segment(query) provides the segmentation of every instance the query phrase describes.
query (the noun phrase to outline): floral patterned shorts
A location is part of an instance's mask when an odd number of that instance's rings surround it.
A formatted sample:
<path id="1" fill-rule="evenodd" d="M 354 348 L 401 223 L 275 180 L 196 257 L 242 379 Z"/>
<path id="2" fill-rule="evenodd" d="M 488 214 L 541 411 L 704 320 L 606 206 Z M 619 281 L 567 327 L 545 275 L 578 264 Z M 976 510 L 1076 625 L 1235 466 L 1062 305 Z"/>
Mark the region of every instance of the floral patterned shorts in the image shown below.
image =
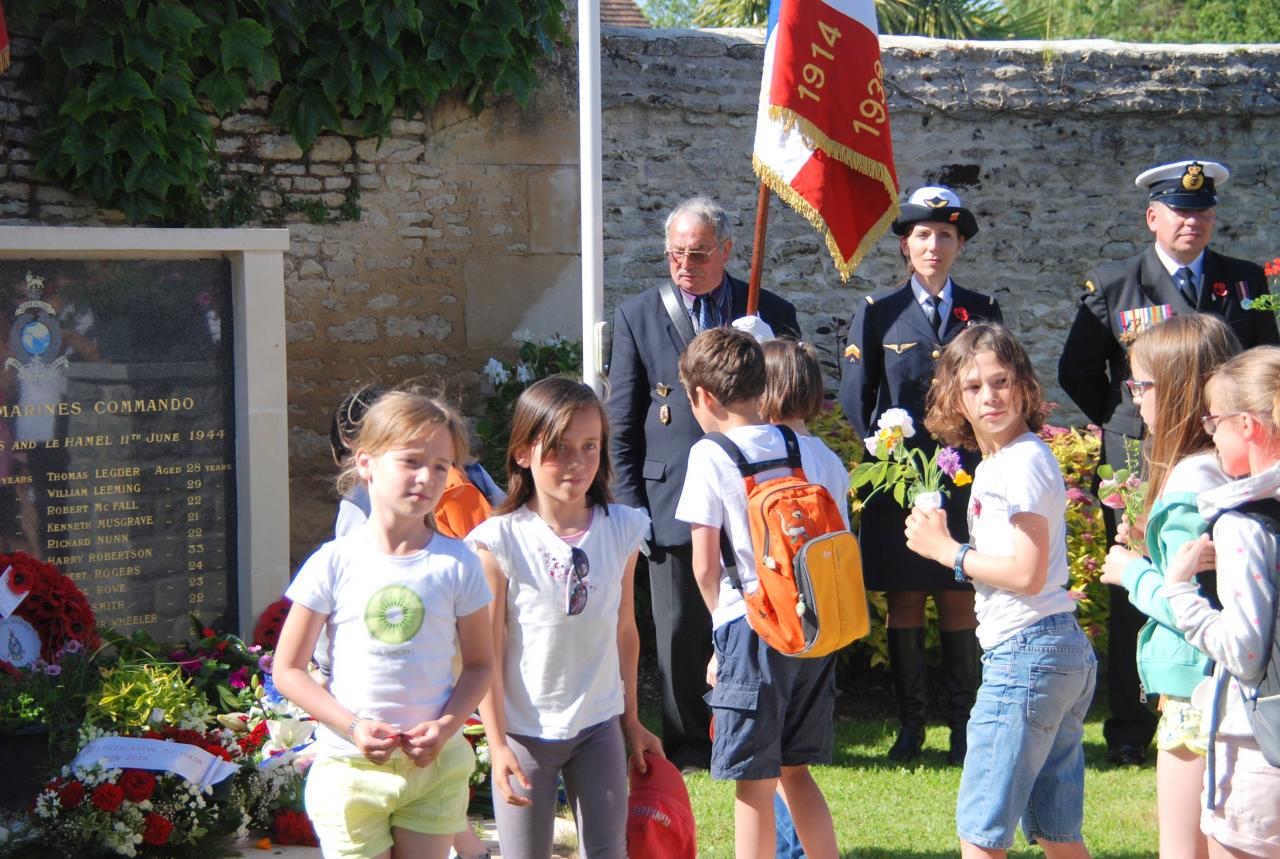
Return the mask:
<path id="1" fill-rule="evenodd" d="M 1184 747 L 1198 755 L 1206 755 L 1208 746 L 1207 726 L 1203 724 L 1202 711 L 1187 698 L 1175 696 L 1162 695 L 1159 708 L 1162 714 L 1157 727 L 1156 742 L 1158 750 L 1171 751 Z"/>

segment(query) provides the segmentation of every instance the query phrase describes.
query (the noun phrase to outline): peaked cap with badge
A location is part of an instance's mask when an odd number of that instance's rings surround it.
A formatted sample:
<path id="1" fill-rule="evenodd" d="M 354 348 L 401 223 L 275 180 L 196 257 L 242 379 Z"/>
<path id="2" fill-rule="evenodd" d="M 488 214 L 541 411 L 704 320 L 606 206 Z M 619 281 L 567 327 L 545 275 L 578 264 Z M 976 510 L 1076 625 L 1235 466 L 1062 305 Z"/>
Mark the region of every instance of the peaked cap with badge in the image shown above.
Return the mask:
<path id="1" fill-rule="evenodd" d="M 1190 160 L 1157 166 L 1144 171 L 1135 178 L 1135 185 L 1148 191 L 1150 201 L 1163 203 L 1171 207 L 1189 209 L 1205 209 L 1217 206 L 1216 186 L 1227 183 L 1230 176 L 1228 168 L 1218 162 Z"/>
<path id="2" fill-rule="evenodd" d="M 915 224 L 922 222 L 934 222 L 955 225 L 961 237 L 968 241 L 978 232 L 977 221 L 973 214 L 963 206 L 957 194 L 949 188 L 938 186 L 926 186 L 915 191 L 901 207 L 900 213 L 891 226 L 893 233 L 899 236 L 907 236 Z"/>

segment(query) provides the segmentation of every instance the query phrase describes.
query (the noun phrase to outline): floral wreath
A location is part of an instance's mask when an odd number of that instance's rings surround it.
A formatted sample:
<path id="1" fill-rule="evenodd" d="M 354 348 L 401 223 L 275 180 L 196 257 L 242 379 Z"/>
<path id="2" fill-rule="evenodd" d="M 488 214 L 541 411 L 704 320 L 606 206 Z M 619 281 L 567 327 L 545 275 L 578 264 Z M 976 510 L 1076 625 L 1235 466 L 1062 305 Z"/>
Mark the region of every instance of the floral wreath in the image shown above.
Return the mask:
<path id="1" fill-rule="evenodd" d="M 0 555 L 0 570 L 9 567 L 7 586 L 15 598 L 23 597 L 11 616 L 21 618 L 34 629 L 40 640 L 40 659 L 52 663 L 68 643 L 75 641 L 87 649 L 94 650 L 101 644 L 95 629 L 95 616 L 86 597 L 74 582 L 51 565 L 22 552 Z M 0 649 L 0 663 L 12 668 L 11 663 L 3 657 L 9 654 Z"/>

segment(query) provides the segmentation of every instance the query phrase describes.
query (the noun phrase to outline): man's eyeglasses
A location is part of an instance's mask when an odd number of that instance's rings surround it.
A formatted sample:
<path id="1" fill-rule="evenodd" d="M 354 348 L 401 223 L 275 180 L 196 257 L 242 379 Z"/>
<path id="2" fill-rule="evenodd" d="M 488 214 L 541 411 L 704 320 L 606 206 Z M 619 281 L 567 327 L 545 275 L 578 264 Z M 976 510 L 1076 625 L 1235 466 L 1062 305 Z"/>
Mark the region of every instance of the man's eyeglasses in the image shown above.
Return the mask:
<path id="1" fill-rule="evenodd" d="M 588 596 L 588 589 L 585 582 L 590 570 L 588 558 L 582 549 L 573 546 L 571 553 L 570 573 L 567 579 L 566 590 L 566 615 L 571 616 L 580 614 L 585 608 Z"/>
<path id="2" fill-rule="evenodd" d="M 1124 383 L 1128 389 L 1131 397 L 1139 397 L 1143 395 L 1154 388 L 1156 384 L 1154 381 L 1148 380 L 1126 379 Z"/>
<path id="3" fill-rule="evenodd" d="M 683 262 L 693 265 L 704 265 L 710 260 L 714 252 L 719 249 L 720 244 L 718 243 L 711 251 L 686 249 L 666 249 L 665 254 L 672 263 L 679 264 Z"/>
<path id="4" fill-rule="evenodd" d="M 1235 413 L 1230 413 L 1219 415 L 1205 415 L 1201 418 L 1203 427 L 1206 433 L 1210 435 L 1215 434 L 1219 424 L 1224 419 L 1244 414 L 1242 411 Z"/>

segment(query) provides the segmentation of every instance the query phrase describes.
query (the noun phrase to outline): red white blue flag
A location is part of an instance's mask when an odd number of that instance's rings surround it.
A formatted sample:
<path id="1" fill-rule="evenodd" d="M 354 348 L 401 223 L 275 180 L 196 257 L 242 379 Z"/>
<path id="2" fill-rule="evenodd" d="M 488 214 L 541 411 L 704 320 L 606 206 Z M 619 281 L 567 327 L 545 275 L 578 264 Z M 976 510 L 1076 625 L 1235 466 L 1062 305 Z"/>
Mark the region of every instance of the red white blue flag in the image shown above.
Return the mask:
<path id="1" fill-rule="evenodd" d="M 754 171 L 775 194 L 803 216 L 822 234 L 842 279 L 846 281 L 875 241 L 885 232 L 898 213 L 898 189 L 878 41 L 874 0 L 771 0 L 753 159 Z"/>

